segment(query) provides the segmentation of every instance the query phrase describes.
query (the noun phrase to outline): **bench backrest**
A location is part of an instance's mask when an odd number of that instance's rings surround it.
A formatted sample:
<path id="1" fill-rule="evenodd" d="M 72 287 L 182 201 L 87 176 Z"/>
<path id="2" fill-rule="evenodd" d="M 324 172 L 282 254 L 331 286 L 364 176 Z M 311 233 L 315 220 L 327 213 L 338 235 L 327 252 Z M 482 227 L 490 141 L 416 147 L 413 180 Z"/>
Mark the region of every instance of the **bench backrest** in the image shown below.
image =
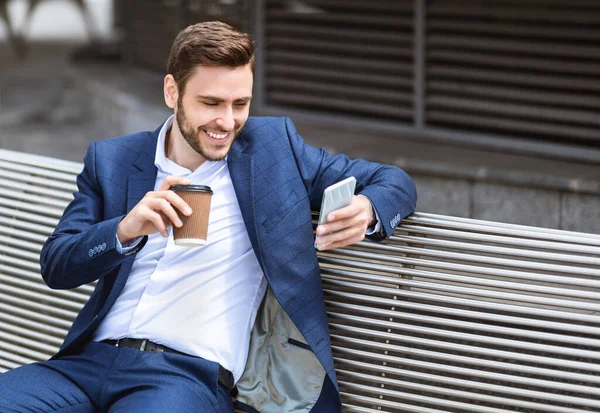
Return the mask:
<path id="1" fill-rule="evenodd" d="M 600 412 L 600 236 L 417 213 L 405 220 L 390 239 L 381 244 L 364 242 L 352 247 L 319 254 L 324 289 L 328 308 L 333 348 L 345 412 L 408 412 L 431 413 L 466 412 Z M 48 357 L 57 351 L 71 322 L 93 289 L 92 284 L 69 291 L 50 291 L 39 275 L 39 251 L 76 189 L 75 176 L 83 168 L 81 164 L 0 149 L 0 372 Z"/>

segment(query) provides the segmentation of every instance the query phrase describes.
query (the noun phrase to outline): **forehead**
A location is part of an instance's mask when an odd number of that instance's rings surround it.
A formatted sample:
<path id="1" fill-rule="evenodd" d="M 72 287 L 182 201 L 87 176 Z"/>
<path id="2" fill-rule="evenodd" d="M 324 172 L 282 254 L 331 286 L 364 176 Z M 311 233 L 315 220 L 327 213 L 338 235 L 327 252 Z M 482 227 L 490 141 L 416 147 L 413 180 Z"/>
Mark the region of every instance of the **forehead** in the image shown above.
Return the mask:
<path id="1" fill-rule="evenodd" d="M 228 100 L 234 100 L 252 95 L 253 79 L 253 75 L 250 65 L 233 68 L 225 67 L 218 67 L 198 66 L 189 78 L 185 88 L 185 95 L 189 95 L 193 97 L 200 95 L 207 96 L 213 96 Z"/>

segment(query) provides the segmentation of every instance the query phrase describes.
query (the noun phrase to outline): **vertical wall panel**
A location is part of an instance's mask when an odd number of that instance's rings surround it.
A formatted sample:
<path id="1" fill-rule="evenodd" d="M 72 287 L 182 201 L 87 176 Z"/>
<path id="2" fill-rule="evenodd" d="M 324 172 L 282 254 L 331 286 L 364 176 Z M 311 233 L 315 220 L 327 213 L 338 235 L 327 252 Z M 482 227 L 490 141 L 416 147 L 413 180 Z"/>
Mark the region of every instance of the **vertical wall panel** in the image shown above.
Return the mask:
<path id="1" fill-rule="evenodd" d="M 522 138 L 597 146 L 600 142 L 600 35 L 600 3 L 593 1 L 568 2 L 564 0 L 528 1 L 510 1 L 443 0 L 429 2 L 427 11 L 426 76 L 427 80 L 426 107 L 427 124 L 468 132 L 479 132 Z"/>
<path id="2" fill-rule="evenodd" d="M 265 40 L 266 74 L 266 104 L 302 109 L 317 112 L 408 122 L 413 120 L 413 2 L 386 1 L 364 2 L 336 0 L 279 1 L 267 0 L 266 5 Z"/>

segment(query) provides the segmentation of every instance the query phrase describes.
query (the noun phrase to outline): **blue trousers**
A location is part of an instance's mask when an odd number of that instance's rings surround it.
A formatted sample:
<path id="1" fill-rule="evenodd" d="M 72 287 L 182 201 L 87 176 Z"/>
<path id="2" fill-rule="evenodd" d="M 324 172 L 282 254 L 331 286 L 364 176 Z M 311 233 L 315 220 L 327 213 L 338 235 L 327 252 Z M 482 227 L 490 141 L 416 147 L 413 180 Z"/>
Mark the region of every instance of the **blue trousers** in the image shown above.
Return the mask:
<path id="1" fill-rule="evenodd" d="M 24 366 L 0 375 L 0 413 L 43 413 L 50 412 L 73 413 L 103 412 L 118 413 L 160 413 L 234 413 L 230 395 L 218 382 L 218 364 L 207 360 L 170 353 L 149 353 L 130 348 L 118 348 L 104 343 L 90 342 L 84 346 L 80 354 L 67 356 Z"/>

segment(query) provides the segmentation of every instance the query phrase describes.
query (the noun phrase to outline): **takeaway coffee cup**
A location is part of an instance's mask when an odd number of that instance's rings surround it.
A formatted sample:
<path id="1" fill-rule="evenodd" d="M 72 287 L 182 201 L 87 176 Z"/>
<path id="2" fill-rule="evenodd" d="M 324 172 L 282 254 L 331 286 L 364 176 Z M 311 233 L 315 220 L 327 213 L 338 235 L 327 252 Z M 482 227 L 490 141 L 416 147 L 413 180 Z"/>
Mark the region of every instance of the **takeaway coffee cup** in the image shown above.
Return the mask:
<path id="1" fill-rule="evenodd" d="M 173 231 L 174 243 L 179 246 L 193 247 L 206 245 L 211 201 L 213 192 L 209 186 L 199 185 L 175 185 L 170 188 L 191 207 L 193 212 L 190 216 L 186 216 L 180 213 L 179 215 L 183 224 L 180 228 L 173 226 Z"/>

